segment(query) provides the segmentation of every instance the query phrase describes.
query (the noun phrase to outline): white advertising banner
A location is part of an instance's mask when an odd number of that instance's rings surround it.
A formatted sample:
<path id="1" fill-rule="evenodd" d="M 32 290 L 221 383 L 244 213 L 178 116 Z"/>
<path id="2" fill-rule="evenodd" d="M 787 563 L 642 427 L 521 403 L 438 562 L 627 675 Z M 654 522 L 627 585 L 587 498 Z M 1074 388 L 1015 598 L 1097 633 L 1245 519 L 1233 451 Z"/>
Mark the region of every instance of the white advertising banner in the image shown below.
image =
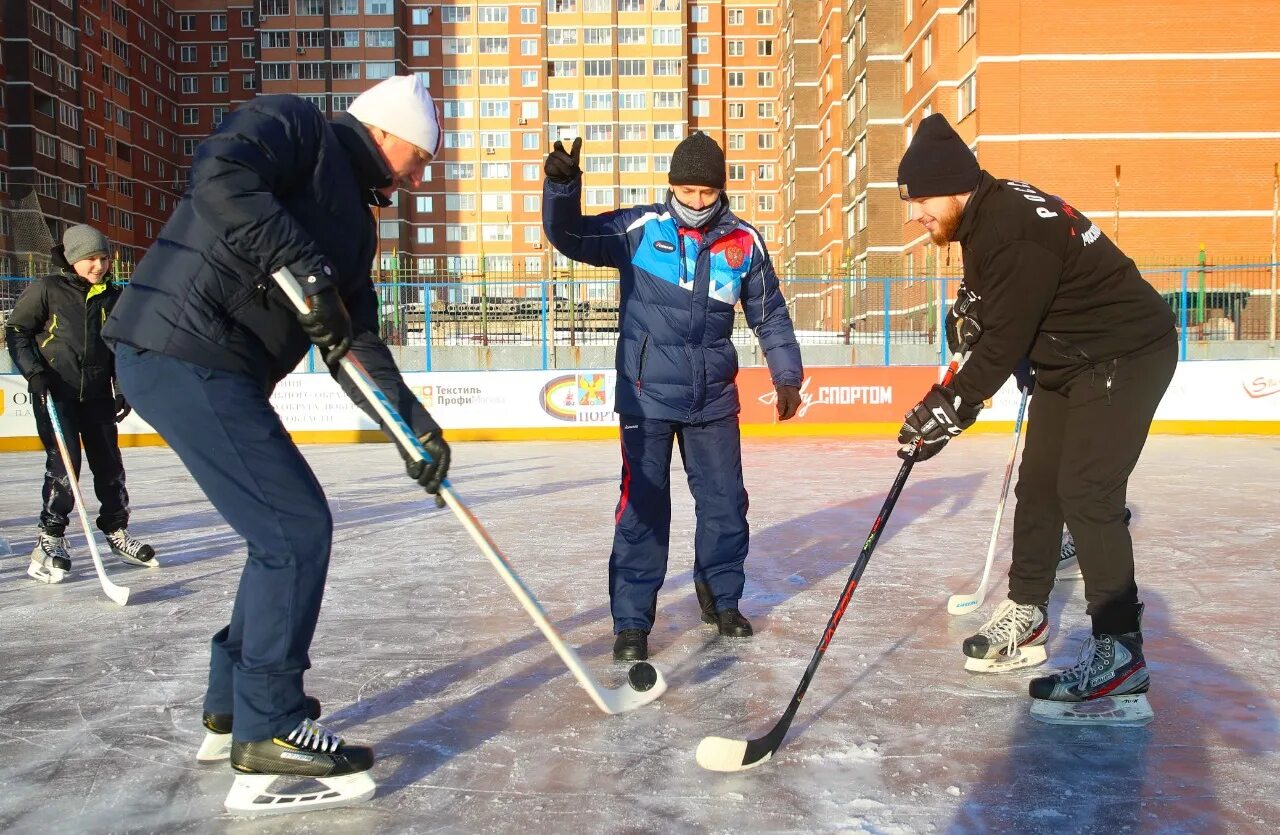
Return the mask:
<path id="1" fill-rule="evenodd" d="M 407 373 L 406 382 L 441 425 L 449 429 L 551 429 L 578 426 L 615 426 L 613 387 L 616 374 L 611 370 L 565 371 L 529 371 Z M 1190 362 L 1181 364 L 1156 416 L 1156 420 L 1191 422 L 1280 422 L 1280 360 Z M 293 374 L 279 384 L 272 400 L 289 430 L 301 432 L 372 430 L 375 424 L 353 406 L 331 377 L 321 374 Z M 0 375 L 0 438 L 35 438 L 35 426 L 25 381 L 18 375 Z M 1010 380 L 979 418 L 983 421 L 1013 421 L 1021 397 Z M 153 430 L 134 413 L 120 425 L 121 435 L 146 435 Z M 744 410 L 744 423 L 754 419 Z M 779 434 L 785 434 L 785 424 L 778 424 Z"/>

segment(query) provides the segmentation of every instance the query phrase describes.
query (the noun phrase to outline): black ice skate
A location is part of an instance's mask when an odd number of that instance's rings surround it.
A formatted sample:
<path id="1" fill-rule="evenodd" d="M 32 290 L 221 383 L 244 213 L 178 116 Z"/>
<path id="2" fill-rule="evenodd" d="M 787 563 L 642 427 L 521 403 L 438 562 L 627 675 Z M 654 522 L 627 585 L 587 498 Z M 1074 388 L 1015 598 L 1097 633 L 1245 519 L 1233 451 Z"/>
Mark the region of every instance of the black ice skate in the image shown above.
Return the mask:
<path id="1" fill-rule="evenodd" d="M 753 635 L 753 629 L 749 621 L 740 612 L 736 607 L 717 611 L 715 607 L 715 602 L 708 585 L 699 581 L 695 581 L 694 585 L 701 612 L 701 621 L 706 624 L 716 625 L 720 636 L 725 637 L 749 637 Z"/>
<path id="2" fill-rule="evenodd" d="M 70 571 L 71 567 L 70 556 L 66 548 L 65 536 L 54 536 L 41 530 L 39 534 L 37 543 L 31 554 L 31 561 L 27 571 L 30 577 L 42 583 L 53 584 L 62 582 Z"/>
<path id="3" fill-rule="evenodd" d="M 306 718 L 288 736 L 253 742 L 233 741 L 230 754 L 231 767 L 238 773 L 225 802 L 226 809 L 234 814 L 280 813 L 352 804 L 367 800 L 373 796 L 376 786 L 369 773 L 374 762 L 372 747 L 347 743 L 312 720 Z M 322 789 L 286 794 L 272 793 L 269 788 L 279 778 L 317 781 L 323 785 Z"/>
<path id="4" fill-rule="evenodd" d="M 105 534 L 112 551 L 121 561 L 131 565 L 146 567 L 154 567 L 158 566 L 154 550 L 151 545 L 144 543 L 130 535 L 126 528 L 121 529 Z"/>
<path id="5" fill-rule="evenodd" d="M 219 714 L 204 712 L 202 716 L 202 723 L 207 731 L 195 758 L 201 762 L 214 762 L 229 759 L 232 743 L 233 713 Z M 315 720 L 321 717 L 321 705 L 317 698 L 307 696 L 305 702 L 308 718 Z"/>
<path id="6" fill-rule="evenodd" d="M 1070 531 L 1064 528 L 1056 576 L 1055 580 L 1069 580 L 1084 579 L 1079 567 L 1075 543 Z M 1123 521 L 1127 527 L 1132 517 L 1131 511 L 1126 507 Z"/>
<path id="7" fill-rule="evenodd" d="M 1055 724 L 1080 724 L 1138 726 L 1147 724 L 1155 717 L 1145 696 L 1151 684 L 1142 649 L 1142 637 L 1140 631 L 1120 634 L 1092 636 L 1085 641 L 1076 664 L 1070 669 L 1032 680 L 1028 685 L 1032 699 L 1031 715 L 1038 720 Z"/>
<path id="8" fill-rule="evenodd" d="M 1047 656 L 1044 646 L 1048 633 L 1047 607 L 1043 605 L 1021 605 L 1006 599 L 997 608 L 992 616 L 977 634 L 965 639 L 962 650 L 967 657 L 965 669 L 973 672 L 996 673 L 1025 668 L 1045 663 Z"/>

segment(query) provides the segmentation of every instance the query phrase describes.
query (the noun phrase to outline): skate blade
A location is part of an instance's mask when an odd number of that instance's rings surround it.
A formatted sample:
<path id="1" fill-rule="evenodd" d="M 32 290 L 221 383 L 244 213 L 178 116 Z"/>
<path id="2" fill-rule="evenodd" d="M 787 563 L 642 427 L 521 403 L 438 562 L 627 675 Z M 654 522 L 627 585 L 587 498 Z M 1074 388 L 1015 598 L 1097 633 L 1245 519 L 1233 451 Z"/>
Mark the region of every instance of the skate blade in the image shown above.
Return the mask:
<path id="1" fill-rule="evenodd" d="M 1146 725 L 1154 719 L 1154 714 L 1145 693 L 1119 696 L 1108 696 L 1081 702 L 1063 702 L 1033 699 L 1030 710 L 1031 716 L 1040 721 L 1052 724 L 1139 727 Z"/>
<path id="2" fill-rule="evenodd" d="M 1001 656 L 991 659 L 983 659 L 967 658 L 964 667 L 967 671 L 987 674 L 1002 673 L 1037 666 L 1047 661 L 1047 654 L 1044 645 L 1022 647 L 1017 654 L 1011 657 Z"/>
<path id="3" fill-rule="evenodd" d="M 159 566 L 158 560 L 154 555 L 148 560 L 142 560 L 119 551 L 116 551 L 113 547 L 112 552 L 122 563 L 133 566 L 141 567 L 154 568 Z"/>
<path id="4" fill-rule="evenodd" d="M 29 564 L 27 572 L 28 576 L 39 582 L 47 584 L 54 584 L 61 583 L 67 575 L 67 572 L 57 569 L 48 569 L 34 562 Z"/>
<path id="5" fill-rule="evenodd" d="M 313 810 L 355 804 L 372 798 L 376 790 L 376 785 L 367 771 L 336 777 L 313 778 L 324 786 L 320 790 L 292 794 L 272 793 L 269 788 L 277 779 L 306 779 L 290 775 L 256 774 L 238 774 L 223 804 L 229 813 L 240 815 L 274 814 Z"/>
<path id="6" fill-rule="evenodd" d="M 207 732 L 196 755 L 197 762 L 212 762 L 223 761 L 229 759 L 232 743 L 232 733 L 218 734 Z"/>

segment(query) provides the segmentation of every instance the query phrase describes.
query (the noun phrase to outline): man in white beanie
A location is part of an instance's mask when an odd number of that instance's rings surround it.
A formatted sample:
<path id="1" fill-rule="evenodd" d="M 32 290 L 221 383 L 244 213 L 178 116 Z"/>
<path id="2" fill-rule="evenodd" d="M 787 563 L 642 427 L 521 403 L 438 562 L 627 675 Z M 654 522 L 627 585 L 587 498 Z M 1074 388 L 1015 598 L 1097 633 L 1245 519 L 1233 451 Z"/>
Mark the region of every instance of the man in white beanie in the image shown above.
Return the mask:
<path id="1" fill-rule="evenodd" d="M 378 304 L 370 273 L 378 238 L 369 205 L 387 205 L 397 187 L 416 186 L 440 145 L 440 124 L 432 98 L 415 76 L 387 78 L 357 98 L 348 111 L 328 120 L 305 100 L 291 95 L 261 96 L 241 105 L 194 153 L 188 190 L 133 275 L 103 333 L 114 348 L 120 387 L 137 412 L 168 442 L 227 523 L 246 540 L 247 559 L 228 625 L 213 637 L 203 722 L 208 733 L 199 760 L 228 760 L 239 777 L 226 802 L 231 811 L 254 810 L 277 774 L 317 778 L 333 791 L 288 796 L 287 809 L 362 801 L 373 795 L 371 747 L 347 743 L 315 722 L 321 706 L 303 691 L 303 676 L 325 586 L 333 524 L 324 492 L 268 400 L 274 385 L 298 365 L 314 342 L 331 370 L 351 350 L 424 443 L 433 461 L 407 464 L 409 475 L 431 494 L 440 490 L 451 455 L 440 428 L 405 384 L 378 332 Z M 297 276 L 310 302 L 310 312 L 297 316 L 270 276 L 283 266 Z M 354 402 L 373 416 L 360 393 L 334 373 Z"/>

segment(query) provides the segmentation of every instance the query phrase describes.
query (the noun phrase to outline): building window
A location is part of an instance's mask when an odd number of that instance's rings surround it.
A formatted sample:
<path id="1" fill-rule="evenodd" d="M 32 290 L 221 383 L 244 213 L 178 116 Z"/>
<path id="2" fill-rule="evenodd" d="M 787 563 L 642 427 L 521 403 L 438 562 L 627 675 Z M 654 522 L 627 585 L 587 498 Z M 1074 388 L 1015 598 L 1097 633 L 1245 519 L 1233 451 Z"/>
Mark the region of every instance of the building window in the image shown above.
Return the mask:
<path id="1" fill-rule="evenodd" d="M 933 40 L 932 33 L 928 33 L 923 40 L 922 51 L 922 71 L 926 70 L 931 66 L 933 58 Z"/>
<path id="2" fill-rule="evenodd" d="M 773 21 L 773 13 L 772 9 L 757 9 L 756 15 L 757 19 L 757 25 L 772 25 Z"/>
<path id="3" fill-rule="evenodd" d="M 431 8 L 427 8 L 416 8 L 412 10 L 412 25 L 419 26 L 424 26 L 429 24 Z"/>
<path id="4" fill-rule="evenodd" d="M 958 13 L 959 21 L 958 29 L 959 33 L 958 37 L 958 41 L 961 45 L 968 41 L 976 32 L 976 15 L 975 0 L 968 0 L 961 8 Z"/>
<path id="5" fill-rule="evenodd" d="M 763 39 L 757 42 L 757 56 L 762 57 L 772 56 L 774 44 L 772 40 Z"/>
<path id="6" fill-rule="evenodd" d="M 709 54 L 709 38 L 704 36 L 690 37 L 690 53 L 697 55 Z"/>
<path id="7" fill-rule="evenodd" d="M 210 19 L 212 31 L 227 31 L 227 14 L 213 14 Z"/>
<path id="8" fill-rule="evenodd" d="M 186 32 L 195 30 L 195 15 L 189 14 L 179 15 L 179 30 Z"/>
<path id="9" fill-rule="evenodd" d="M 199 115 L 198 108 L 192 107 L 187 107 L 182 109 L 183 121 L 183 125 L 197 125 L 199 122 Z"/>
<path id="10" fill-rule="evenodd" d="M 198 77 L 194 76 L 183 76 L 181 79 L 181 90 L 183 94 L 196 94 L 199 92 L 198 81 Z"/>
<path id="11" fill-rule="evenodd" d="M 727 87 L 745 87 L 745 73 L 740 71 L 733 71 L 728 73 L 727 74 Z"/>
<path id="12" fill-rule="evenodd" d="M 197 58 L 197 47 L 193 45 L 183 45 L 180 49 L 180 61 L 184 63 L 194 63 Z"/>
<path id="13" fill-rule="evenodd" d="M 745 180 L 745 165 L 736 163 L 727 165 L 728 173 L 728 179 L 732 181 L 741 181 Z"/>
<path id="14" fill-rule="evenodd" d="M 520 22 L 524 25 L 535 25 L 538 21 L 536 7 L 522 7 L 520 10 Z"/>
<path id="15" fill-rule="evenodd" d="M 691 102 L 691 115 L 695 117 L 710 117 L 711 113 L 711 101 L 704 99 L 698 99 Z"/>
<path id="16" fill-rule="evenodd" d="M 973 112 L 976 107 L 976 72 L 968 75 L 959 83 L 957 100 L 958 106 L 958 121 Z"/>

